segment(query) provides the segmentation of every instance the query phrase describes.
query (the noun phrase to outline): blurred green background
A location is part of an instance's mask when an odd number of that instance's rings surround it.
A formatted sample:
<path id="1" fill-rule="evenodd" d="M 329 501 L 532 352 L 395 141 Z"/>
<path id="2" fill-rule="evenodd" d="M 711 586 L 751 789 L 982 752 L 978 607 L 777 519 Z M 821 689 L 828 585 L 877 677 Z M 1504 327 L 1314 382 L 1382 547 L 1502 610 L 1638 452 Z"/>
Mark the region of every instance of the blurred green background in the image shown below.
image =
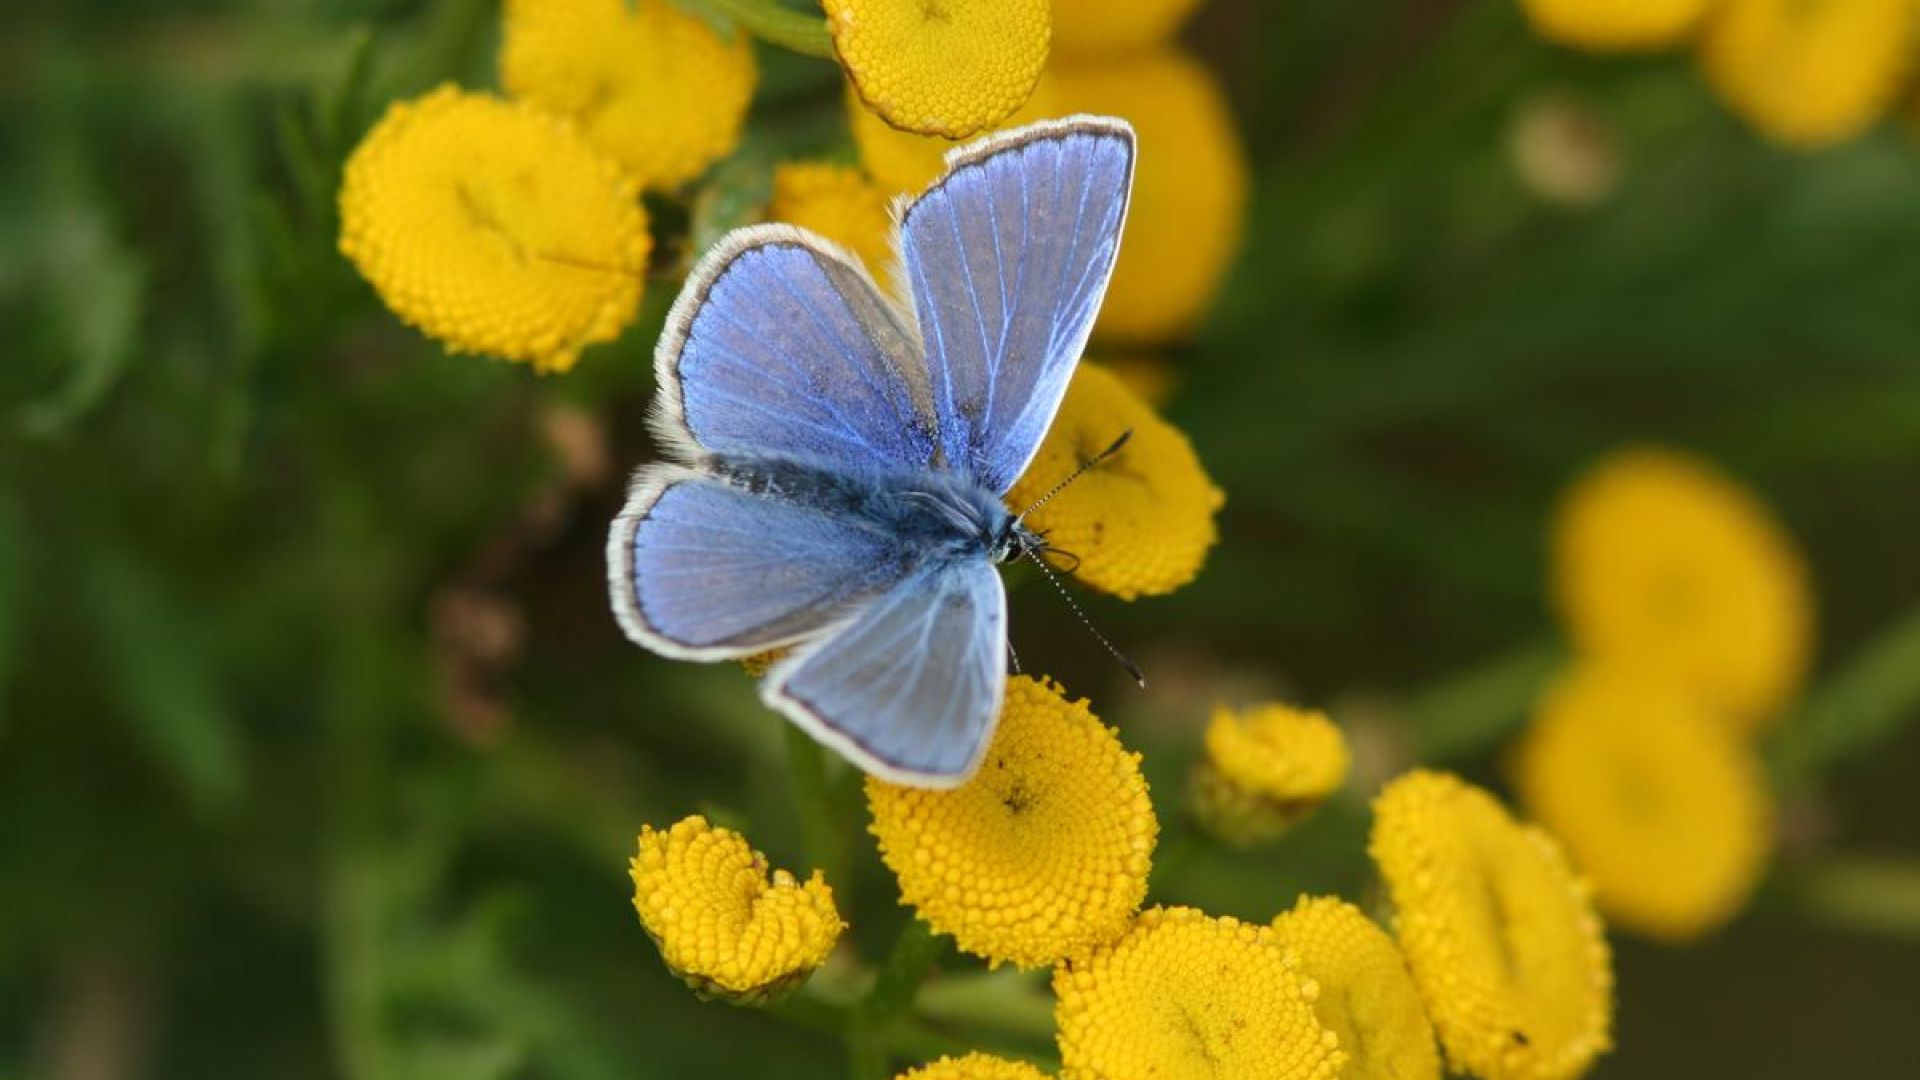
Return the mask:
<path id="1" fill-rule="evenodd" d="M 838 1040 L 761 1012 L 699 1002 L 665 971 L 630 911 L 624 862 L 638 826 L 700 811 L 743 828 L 780 866 L 802 864 L 781 728 L 737 670 L 670 664 L 627 645 L 606 610 L 601 545 L 627 467 L 644 458 L 649 349 L 675 282 L 654 282 L 641 323 L 562 378 L 445 354 L 388 315 L 336 251 L 332 194 L 341 160 L 389 100 L 449 78 L 491 86 L 496 10 L 486 2 L 58 0 L 10 12 L 0 33 L 0 924 L 0 1078 L 623 1077 L 842 1076 Z M 1244 252 L 1203 335 L 1169 359 L 1179 387 L 1169 407 L 1229 496 L 1220 545 L 1198 582 L 1167 600 L 1088 600 L 1096 619 L 1157 677 L 1140 696 L 1043 593 L 1015 599 L 1022 657 L 1084 695 L 1145 754 L 1169 847 L 1181 842 L 1180 785 L 1212 697 L 1266 689 L 1350 706 L 1388 740 L 1499 786 L 1497 741 L 1525 701 L 1507 689 L 1555 639 L 1544 601 L 1544 524 L 1555 493 L 1584 463 L 1625 441 L 1657 439 L 1701 450 L 1761 492 L 1803 544 L 1818 587 L 1821 685 L 1879 663 L 1884 685 L 1920 682 L 1920 143 L 1897 122 L 1841 149 L 1802 155 L 1771 148 L 1722 112 L 1685 58 L 1602 61 L 1540 44 L 1508 0 L 1215 0 L 1185 34 L 1227 83 L 1255 174 Z M 1818 691 L 1787 744 L 1807 751 L 1783 807 L 1783 852 L 1752 910 L 1726 931 L 1685 949 L 1618 940 L 1619 1044 L 1598 1077 L 1893 1075 L 1912 1065 L 1909 1025 L 1920 1000 L 1920 735 L 1907 698 L 1853 704 Z M 1153 897 L 1265 920 L 1308 887 L 1368 895 L 1360 791 L 1267 856 L 1191 855 Z M 1579 110 L 1618 176 L 1605 199 L 1579 210 L 1541 198 L 1514 169 L 1515 119 L 1543 100 Z M 826 145 L 842 138 L 833 69 L 769 53 L 752 138 Z M 904 916 L 857 823 L 851 881 L 835 882 L 861 943 L 883 942 Z"/>

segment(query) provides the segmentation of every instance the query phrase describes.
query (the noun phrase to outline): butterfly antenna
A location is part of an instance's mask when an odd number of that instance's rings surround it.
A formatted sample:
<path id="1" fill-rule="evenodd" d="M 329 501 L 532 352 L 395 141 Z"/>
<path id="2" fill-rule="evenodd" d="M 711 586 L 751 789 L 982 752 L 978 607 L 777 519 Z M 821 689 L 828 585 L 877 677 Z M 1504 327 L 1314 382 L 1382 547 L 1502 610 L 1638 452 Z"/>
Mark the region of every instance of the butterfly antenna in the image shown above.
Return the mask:
<path id="1" fill-rule="evenodd" d="M 1076 602 L 1061 580 L 1035 549 L 1023 545 L 1023 549 L 1031 558 L 1032 562 L 1060 595 L 1081 624 L 1132 677 L 1141 689 L 1145 689 L 1147 684 L 1144 674 L 1138 666 L 1107 639 L 1095 626 Z M 1126 438 L 1124 434 L 1115 447 L 1124 442 Z"/>
<path id="2" fill-rule="evenodd" d="M 1075 470 L 1040 497 L 1019 514 L 1016 520 L 1024 519 L 1028 515 L 1042 506 L 1087 472 L 1118 453 L 1130 439 L 1133 432 L 1130 428 L 1121 433 L 1112 444 L 1079 465 Z"/>

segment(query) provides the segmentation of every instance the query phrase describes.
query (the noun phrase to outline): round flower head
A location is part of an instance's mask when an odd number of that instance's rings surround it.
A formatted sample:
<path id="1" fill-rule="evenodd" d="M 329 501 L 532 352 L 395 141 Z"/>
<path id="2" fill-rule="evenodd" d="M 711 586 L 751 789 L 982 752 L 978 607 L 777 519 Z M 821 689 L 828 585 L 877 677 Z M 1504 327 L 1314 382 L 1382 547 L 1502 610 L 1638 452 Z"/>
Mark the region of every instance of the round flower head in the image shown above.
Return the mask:
<path id="1" fill-rule="evenodd" d="M 671 969 L 697 991 L 743 1002 L 758 1002 L 798 984 L 827 958 L 844 926 L 836 910 L 831 890 L 818 871 L 805 883 L 783 870 L 774 870 L 769 878 L 767 860 L 734 831 L 714 827 L 696 814 L 661 832 L 644 826 L 630 868 L 638 917 Z"/>
<path id="2" fill-rule="evenodd" d="M 1700 56 L 1707 75 L 1729 106 L 1771 139 L 1796 147 L 1815 148 L 1850 139 L 1874 123 L 1897 99 L 1912 60 L 1917 12 L 1910 0 L 1831 0 L 1814 4 L 1801 0 L 1724 0 L 1707 20 Z"/>
<path id="3" fill-rule="evenodd" d="M 1226 918 L 1211 918 L 1189 907 L 1147 910 L 1124 938 L 1055 970 L 1056 1019 L 1064 1080 L 1322 1080 L 1333 1080 L 1346 1057 L 1336 1035 L 1317 1020 L 1313 1004 L 1321 989 L 1303 973 L 1271 929 Z"/>
<path id="4" fill-rule="evenodd" d="M 1199 0 L 1131 0 L 1125 3 L 1115 3 L 1110 0 L 1053 0 L 1053 47 L 1057 53 L 1077 56 L 1121 53 L 1171 38 L 1197 5 Z"/>
<path id="5" fill-rule="evenodd" d="M 420 98 L 393 105 L 349 157 L 340 194 L 341 249 L 399 317 L 456 350 L 530 362 L 540 370 L 565 371 L 586 344 L 611 340 L 632 320 L 641 297 L 650 241 L 636 189 L 613 162 L 565 122 L 524 105 L 444 86 Z"/>
<path id="6" fill-rule="evenodd" d="M 1181 382 L 1180 375 L 1168 358 L 1143 352 L 1104 354 L 1098 357 L 1098 366 L 1111 373 L 1140 399 L 1157 409 L 1165 406 L 1174 396 Z"/>
<path id="7" fill-rule="evenodd" d="M 1741 908 L 1764 867 L 1768 848 L 1770 811 L 1762 764 L 1751 745 L 1678 690 L 1630 670 L 1591 665 L 1578 668 L 1549 689 L 1516 754 L 1516 786 L 1531 815 L 1560 839 L 1594 886 L 1596 901 L 1611 922 L 1659 937 L 1684 940 L 1724 922 Z"/>
<path id="8" fill-rule="evenodd" d="M 845 98 L 849 127 L 863 167 L 883 192 L 889 195 L 917 195 L 943 173 L 945 155 L 959 145 L 956 140 L 895 129 L 863 105 L 858 96 L 850 90 Z M 996 127 L 1006 129 L 1063 114 L 1055 102 L 1050 77 L 1044 72 L 1025 103 Z"/>
<path id="9" fill-rule="evenodd" d="M 1205 735 L 1206 757 L 1196 766 L 1193 784 L 1194 808 L 1198 821 L 1222 839 L 1245 847 L 1270 842 L 1308 814 L 1345 781 L 1350 755 L 1342 731 L 1321 712 L 1268 703 L 1239 713 L 1223 707 L 1217 708 Z"/>
<path id="10" fill-rule="evenodd" d="M 1016 675 L 1010 679 L 998 728 L 978 774 L 957 789 L 935 790 L 902 787 L 869 777 L 865 787 L 882 858 L 898 877 L 903 899 L 938 932 L 952 935 L 959 948 L 998 963 L 1040 968 L 1124 934 L 1143 898 L 1158 827 L 1138 761 L 1081 701 L 1069 702 L 1052 683 Z"/>
<path id="11" fill-rule="evenodd" d="M 1335 1033 L 1348 1055 L 1340 1080 L 1440 1080 L 1441 1070 L 1432 1027 L 1404 959 L 1391 938 L 1357 908 L 1335 897 L 1300 898 L 1292 911 L 1281 915 L 1272 923 L 1279 940 L 1292 952 L 1302 973 L 1313 979 L 1320 989 L 1312 1005 L 1322 1025 Z"/>
<path id="12" fill-rule="evenodd" d="M 796 225 L 836 242 L 856 254 L 876 281 L 884 283 L 892 276 L 893 253 L 891 242 L 892 223 L 886 196 L 856 168 L 825 163 L 791 163 L 778 166 L 773 172 L 771 200 L 767 212 L 768 219 Z"/>
<path id="13" fill-rule="evenodd" d="M 1707 463 L 1672 450 L 1638 449 L 1610 455 L 1573 486 L 1560 509 L 1553 527 L 1554 592 L 1559 610 L 1579 653 L 1656 674 L 1700 696 L 1713 710 L 1752 729 L 1772 719 L 1797 690 L 1809 659 L 1811 614 L 1805 571 L 1790 541 L 1763 506 Z"/>
<path id="14" fill-rule="evenodd" d="M 859 99 L 889 125 L 906 131 L 957 139 L 974 135 L 1004 121 L 1027 100 L 1046 63 L 1050 31 L 1049 0 L 822 0 L 835 50 Z"/>
<path id="15" fill-rule="evenodd" d="M 970 1053 L 960 1058 L 944 1057 L 935 1062 L 903 1073 L 895 1080 L 1047 1080 L 1046 1075 L 1029 1063 L 1009 1060 L 980 1053 Z"/>
<path id="16" fill-rule="evenodd" d="M 1248 190 L 1247 163 L 1222 91 L 1211 72 L 1189 56 L 1169 47 L 1152 47 L 1118 58 L 1093 62 L 1061 60 L 1051 71 L 1056 106 L 1065 112 L 1086 112 L 1120 116 L 1135 126 L 1140 150 L 1128 217 L 1118 262 L 1095 328 L 1095 339 L 1111 344 L 1160 344 L 1188 337 L 1210 306 L 1240 242 Z"/>
<path id="17" fill-rule="evenodd" d="M 1453 1069 L 1489 1080 L 1560 1080 L 1579 1075 L 1610 1043 L 1612 977 L 1610 955 L 1586 887 L 1574 874 L 1558 845 L 1539 828 L 1517 824 L 1491 795 L 1449 774 L 1415 769 L 1389 784 L 1376 801 L 1370 849 L 1395 906 L 1397 937 Z"/>
<path id="18" fill-rule="evenodd" d="M 1677 43 L 1692 32 L 1712 0 L 1634 0 L 1628 4 L 1613 0 L 1523 0 L 1522 5 L 1537 33 L 1561 43 L 1600 50 L 1648 49 Z"/>
<path id="19" fill-rule="evenodd" d="M 756 69 L 751 44 L 744 33 L 722 34 L 709 22 L 666 0 L 507 0 L 501 58 L 502 81 L 510 93 L 571 118 L 646 187 L 672 186 L 690 179 L 734 148 L 756 83 Z"/>
<path id="20" fill-rule="evenodd" d="M 1027 524 L 1045 535 L 1049 544 L 1078 559 L 1073 575 L 1089 585 L 1125 599 L 1168 593 L 1196 577 L 1217 537 L 1214 517 L 1225 497 L 1213 484 L 1184 434 L 1161 418 L 1110 371 L 1082 362 L 1074 376 L 1060 410 L 1038 452 L 1006 498 L 1015 511 L 1031 505 L 1129 429 L 1132 436 L 1116 455 L 1087 471 L 1027 516 Z"/>

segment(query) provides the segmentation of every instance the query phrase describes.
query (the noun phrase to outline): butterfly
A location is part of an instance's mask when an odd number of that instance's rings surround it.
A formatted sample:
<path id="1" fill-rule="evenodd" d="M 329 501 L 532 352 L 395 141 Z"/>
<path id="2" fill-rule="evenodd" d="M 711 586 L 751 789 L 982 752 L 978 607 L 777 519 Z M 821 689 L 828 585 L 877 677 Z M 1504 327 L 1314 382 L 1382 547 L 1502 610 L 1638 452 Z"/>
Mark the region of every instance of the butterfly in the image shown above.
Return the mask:
<path id="1" fill-rule="evenodd" d="M 1120 119 L 1078 116 L 1000 133 L 948 153 L 944 175 L 896 214 L 897 275 L 911 302 L 889 299 L 850 253 L 807 231 L 773 223 L 731 231 L 697 264 L 672 308 L 657 349 L 653 429 L 668 461 L 640 467 L 609 535 L 611 605 L 627 636 L 665 657 L 708 662 L 791 648 L 762 678 L 762 701 L 869 773 L 898 784 L 951 788 L 974 773 L 988 748 L 1003 700 L 1009 658 L 1007 596 L 996 565 L 1045 551 L 1044 540 L 1003 503 L 1050 427 L 1087 340 L 1113 268 L 1130 196 L 1136 149 L 1132 128 Z"/>

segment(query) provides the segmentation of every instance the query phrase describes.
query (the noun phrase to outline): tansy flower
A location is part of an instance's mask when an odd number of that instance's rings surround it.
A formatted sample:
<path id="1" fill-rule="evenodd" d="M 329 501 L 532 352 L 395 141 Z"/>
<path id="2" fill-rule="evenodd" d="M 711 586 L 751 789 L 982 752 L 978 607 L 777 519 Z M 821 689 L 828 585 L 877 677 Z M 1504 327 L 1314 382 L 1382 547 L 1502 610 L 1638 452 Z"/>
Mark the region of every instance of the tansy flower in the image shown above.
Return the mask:
<path id="1" fill-rule="evenodd" d="M 1292 952 L 1301 971 L 1319 985 L 1312 1005 L 1321 1024 L 1336 1035 L 1349 1056 L 1340 1074 L 1341 1080 L 1439 1080 L 1441 1070 L 1433 1030 L 1403 957 L 1390 937 L 1354 906 L 1335 897 L 1303 898 L 1272 923 L 1279 940 Z"/>
<path id="2" fill-rule="evenodd" d="M 863 105 L 857 95 L 850 90 L 845 98 L 849 127 L 863 167 L 886 195 L 917 195 L 943 172 L 945 155 L 961 143 L 935 135 L 924 135 L 893 128 Z M 1051 81 L 1044 72 L 1025 103 L 995 127 L 1004 129 L 1062 115 L 1051 91 Z"/>
<path id="3" fill-rule="evenodd" d="M 1056 53 L 1076 55 L 1115 54 L 1171 38 L 1197 5 L 1198 0 L 1132 0 L 1117 4 L 1110 0 L 1052 0 L 1053 46 Z"/>
<path id="4" fill-rule="evenodd" d="M 1140 153 L 1120 256 L 1095 329 L 1095 339 L 1112 344 L 1158 344 L 1187 338 L 1208 310 L 1240 243 L 1248 188 L 1247 163 L 1221 88 L 1209 69 L 1173 47 L 1151 47 L 1120 57 L 1090 61 L 1063 57 L 1050 71 L 1055 107 L 1062 111 L 1114 115 L 1130 121 L 1137 131 Z"/>
<path id="5" fill-rule="evenodd" d="M 1700 57 L 1710 79 L 1731 108 L 1772 139 L 1791 146 L 1814 148 L 1846 140 L 1865 130 L 1893 104 L 1907 75 L 1914 47 L 1917 11 L 1911 0 L 1723 0 L 1707 19 Z"/>
<path id="6" fill-rule="evenodd" d="M 1596 900 L 1611 922 L 1661 937 L 1684 940 L 1724 922 L 1740 910 L 1764 866 L 1768 848 L 1770 809 L 1761 762 L 1753 748 L 1681 691 L 1630 670 L 1585 664 L 1560 680 L 1546 694 L 1516 753 L 1516 786 L 1530 814 L 1564 843 L 1577 866 L 1593 881 Z"/>
<path id="7" fill-rule="evenodd" d="M 1185 908 L 1147 910 L 1124 938 L 1055 970 L 1056 1018 L 1064 1080 L 1332 1080 L 1346 1058 L 1336 1035 L 1318 1022 L 1312 1005 L 1320 991 L 1270 929 Z"/>
<path id="8" fill-rule="evenodd" d="M 572 118 L 644 186 L 672 186 L 692 178 L 735 146 L 755 86 L 756 70 L 751 44 L 744 33 L 721 33 L 714 25 L 667 0 L 507 0 L 505 11 L 501 61 L 502 81 L 512 94 Z"/>
<path id="9" fill-rule="evenodd" d="M 1224 707 L 1217 708 L 1205 735 L 1206 755 L 1196 767 L 1193 781 L 1194 813 L 1199 822 L 1226 842 L 1247 846 L 1272 841 L 1313 810 L 1345 780 L 1349 764 L 1348 748 L 1340 729 L 1321 712 L 1268 703 L 1237 713 Z"/>
<path id="10" fill-rule="evenodd" d="M 1143 898 L 1158 827 L 1138 761 L 1081 701 L 1068 701 L 1052 683 L 1017 675 L 1011 678 L 997 732 L 977 776 L 954 790 L 910 789 L 868 777 L 866 791 L 882 858 L 898 877 L 902 896 L 936 931 L 952 935 L 959 948 L 998 963 L 1040 968 L 1124 934 Z"/>
<path id="11" fill-rule="evenodd" d="M 341 249 L 399 317 L 456 350 L 530 362 L 540 370 L 565 371 L 586 344 L 610 340 L 634 318 L 651 243 L 635 187 L 614 162 L 565 122 L 525 105 L 444 86 L 417 99 L 394 104 L 349 157 L 340 194 Z"/>
<path id="12" fill-rule="evenodd" d="M 696 814 L 661 832 L 644 826 L 630 867 L 636 911 L 669 968 L 697 990 L 743 1002 L 760 1001 L 795 985 L 827 958 L 844 926 L 836 910 L 831 890 L 817 870 L 804 884 L 785 870 L 774 870 L 769 881 L 767 860 L 735 832 L 713 826 Z"/>
<path id="13" fill-rule="evenodd" d="M 1647 448 L 1613 453 L 1571 488 L 1553 524 L 1553 589 L 1559 612 L 1577 650 L 1587 656 L 1644 670 L 1694 692 L 1715 711 L 1750 729 L 1771 720 L 1798 688 L 1807 665 L 1811 634 L 1811 606 L 1804 568 L 1788 537 L 1760 502 L 1704 461 L 1675 451 Z"/>
<path id="14" fill-rule="evenodd" d="M 772 176 L 772 194 L 767 213 L 768 219 L 800 226 L 838 243 L 857 255 L 876 281 L 887 282 L 894 262 L 891 240 L 892 225 L 887 196 L 856 168 L 825 163 L 791 163 L 778 166 Z"/>
<path id="15" fill-rule="evenodd" d="M 1097 358 L 1099 366 L 1112 374 L 1129 390 L 1146 403 L 1156 408 L 1164 407 L 1172 398 L 1180 385 L 1179 374 L 1167 358 L 1145 353 L 1130 352 L 1115 354 L 1104 354 Z"/>
<path id="16" fill-rule="evenodd" d="M 1652 48 L 1676 43 L 1691 33 L 1712 0 L 1566 0 L 1522 0 L 1522 5 L 1535 29 L 1542 35 L 1565 44 L 1603 50 Z"/>
<path id="17" fill-rule="evenodd" d="M 1046 1080 L 1046 1075 L 1030 1064 L 996 1057 L 980 1053 L 970 1053 L 960 1058 L 944 1057 L 935 1062 L 903 1073 L 895 1080 Z"/>
<path id="18" fill-rule="evenodd" d="M 1491 795 L 1449 774 L 1415 769 L 1389 784 L 1376 801 L 1370 849 L 1395 906 L 1397 936 L 1452 1068 L 1490 1080 L 1560 1080 L 1578 1075 L 1610 1045 L 1612 977 L 1610 955 L 1585 885 L 1574 874 L 1558 845 L 1539 828 L 1517 824 Z"/>
<path id="19" fill-rule="evenodd" d="M 1049 0 L 821 0 L 836 52 L 859 99 L 891 126 L 908 131 L 957 139 L 974 135 L 1005 120 L 1026 101 L 1046 63 L 1050 30 Z"/>
<path id="20" fill-rule="evenodd" d="M 1025 473 L 1006 498 L 1015 510 L 1026 508 L 1130 428 L 1132 436 L 1119 453 L 1084 474 L 1032 513 L 1026 522 L 1045 535 L 1049 544 L 1078 558 L 1073 574 L 1087 584 L 1126 599 L 1168 593 L 1196 577 L 1218 535 L 1213 518 L 1225 499 L 1207 476 L 1188 440 L 1108 371 L 1084 362 L 1077 370 L 1055 421 Z"/>

